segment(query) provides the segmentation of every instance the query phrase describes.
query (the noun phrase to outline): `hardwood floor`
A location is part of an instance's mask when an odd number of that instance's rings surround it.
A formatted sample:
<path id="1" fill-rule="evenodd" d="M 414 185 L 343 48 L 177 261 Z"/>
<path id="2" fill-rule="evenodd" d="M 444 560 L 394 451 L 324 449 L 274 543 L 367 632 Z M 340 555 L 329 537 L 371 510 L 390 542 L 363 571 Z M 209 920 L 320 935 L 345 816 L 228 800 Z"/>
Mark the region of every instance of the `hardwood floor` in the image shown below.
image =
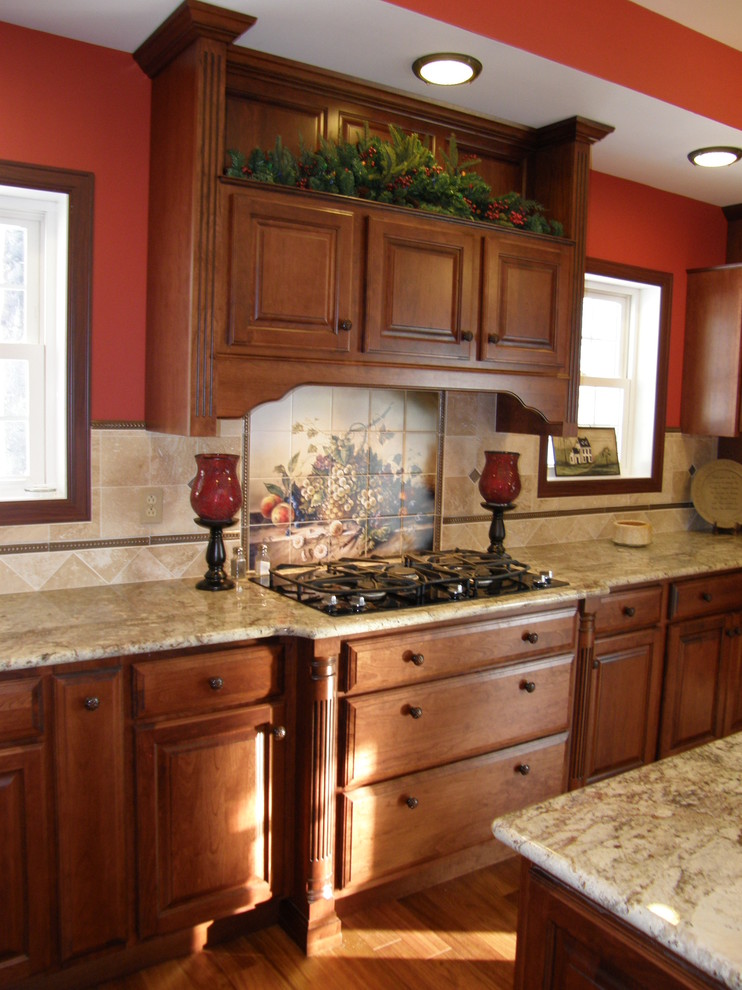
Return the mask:
<path id="1" fill-rule="evenodd" d="M 512 990 L 519 873 L 518 860 L 512 859 L 404 898 L 360 910 L 346 917 L 343 923 L 343 944 L 339 949 L 308 959 L 280 927 L 274 926 L 197 954 L 175 960 L 100 986 L 99 990 L 305 990 L 310 987 L 325 990 L 397 990 L 452 990 Z"/>

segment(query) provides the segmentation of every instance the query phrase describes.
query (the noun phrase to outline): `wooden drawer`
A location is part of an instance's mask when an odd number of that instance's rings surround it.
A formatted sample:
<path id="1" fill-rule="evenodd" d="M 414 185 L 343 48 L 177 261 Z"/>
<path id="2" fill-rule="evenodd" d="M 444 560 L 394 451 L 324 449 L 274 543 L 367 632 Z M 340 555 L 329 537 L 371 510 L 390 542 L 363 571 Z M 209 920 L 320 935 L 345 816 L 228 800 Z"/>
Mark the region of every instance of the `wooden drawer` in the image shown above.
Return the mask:
<path id="1" fill-rule="evenodd" d="M 731 611 L 742 608 L 742 572 L 721 575 L 712 575 L 675 583 L 671 586 L 670 599 L 670 619 L 678 620 Z"/>
<path id="2" fill-rule="evenodd" d="M 42 683 L 41 677 L 30 677 L 4 681 L 0 681 L 0 743 L 13 742 L 20 742 L 41 738 L 43 731 Z"/>
<path id="3" fill-rule="evenodd" d="M 662 609 L 663 589 L 661 585 L 632 589 L 631 588 L 613 592 L 607 596 L 586 604 L 586 611 L 595 613 L 595 634 L 600 635 L 658 625 L 662 620 Z"/>
<path id="4" fill-rule="evenodd" d="M 440 768 L 347 792 L 340 797 L 340 817 L 343 833 L 343 847 L 339 862 L 338 886 L 343 887 L 367 883 L 481 843 L 492 842 L 491 823 L 495 817 L 556 795 L 565 787 L 567 735 L 561 735 L 488 754 Z"/>
<path id="5" fill-rule="evenodd" d="M 504 661 L 572 651 L 575 647 L 576 627 L 576 607 L 516 616 L 495 621 L 481 621 L 463 626 L 428 628 L 391 635 L 354 639 L 345 645 L 340 683 L 343 691 L 365 692 L 476 670 Z"/>
<path id="6" fill-rule="evenodd" d="M 135 717 L 153 717 L 184 712 L 195 713 L 254 703 L 282 693 L 284 688 L 284 651 L 281 645 L 259 645 L 218 650 L 170 659 L 154 660 L 132 666 L 132 683 Z"/>
<path id="7" fill-rule="evenodd" d="M 340 763 L 341 785 L 366 783 L 416 771 L 565 730 L 569 723 L 573 659 L 570 655 L 492 669 L 487 671 L 363 696 L 342 699 L 340 707 L 344 758 Z"/>

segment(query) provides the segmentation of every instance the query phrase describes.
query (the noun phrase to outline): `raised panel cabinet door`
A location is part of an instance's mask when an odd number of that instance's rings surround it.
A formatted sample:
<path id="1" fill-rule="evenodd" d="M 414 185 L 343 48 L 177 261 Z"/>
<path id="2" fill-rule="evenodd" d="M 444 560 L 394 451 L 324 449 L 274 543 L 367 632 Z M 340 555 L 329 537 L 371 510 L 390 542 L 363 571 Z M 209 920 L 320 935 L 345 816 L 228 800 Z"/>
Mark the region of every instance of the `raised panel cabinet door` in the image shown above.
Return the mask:
<path id="1" fill-rule="evenodd" d="M 428 218 L 405 222 L 397 222 L 371 217 L 368 222 L 367 297 L 364 350 L 369 353 L 408 355 L 421 359 L 466 361 L 475 358 L 477 329 L 478 237 L 471 231 Z"/>
<path id="2" fill-rule="evenodd" d="M 237 711 L 157 723 L 136 730 L 136 766 L 138 833 L 139 927 L 141 937 L 167 932 L 227 916 L 282 892 L 283 828 L 280 802 L 285 780 L 284 706 L 266 704 Z"/>
<path id="3" fill-rule="evenodd" d="M 61 959 L 68 960 L 93 951 L 124 944 L 128 939 L 127 820 L 125 789 L 125 750 L 123 696 L 123 672 L 118 668 L 53 676 L 54 757 L 59 885 L 59 931 Z"/>
<path id="4" fill-rule="evenodd" d="M 658 755 L 664 757 L 707 742 L 721 735 L 723 710 L 722 654 L 725 646 L 725 616 L 716 616 L 671 625 L 668 630 L 659 748 Z"/>
<path id="5" fill-rule="evenodd" d="M 548 243 L 543 239 L 532 240 L 524 235 L 487 234 L 484 239 L 482 282 L 482 321 L 481 325 L 482 359 L 499 368 L 507 370 L 541 371 L 554 373 L 566 371 L 570 353 L 570 296 L 574 247 L 560 242 Z"/>
<path id="6" fill-rule="evenodd" d="M 629 633 L 596 642 L 589 672 L 589 696 L 585 743 L 584 782 L 588 783 L 653 761 L 656 753 L 662 685 L 663 661 L 662 648 L 664 639 L 662 630 L 649 629 L 635 633 Z"/>
<path id="7" fill-rule="evenodd" d="M 350 351 L 352 336 L 352 290 L 353 214 L 345 210 L 302 202 L 290 197 L 265 194 L 261 191 L 223 190 L 228 221 L 228 287 L 227 344 L 242 350 L 272 355 L 285 351 L 318 351 L 344 353 Z"/>
<path id="8" fill-rule="evenodd" d="M 48 848 L 43 755 L 41 746 L 35 746 L 0 749 L 0 913 L 0 987 L 15 986 L 24 978 L 46 967 L 50 956 L 50 914 Z"/>

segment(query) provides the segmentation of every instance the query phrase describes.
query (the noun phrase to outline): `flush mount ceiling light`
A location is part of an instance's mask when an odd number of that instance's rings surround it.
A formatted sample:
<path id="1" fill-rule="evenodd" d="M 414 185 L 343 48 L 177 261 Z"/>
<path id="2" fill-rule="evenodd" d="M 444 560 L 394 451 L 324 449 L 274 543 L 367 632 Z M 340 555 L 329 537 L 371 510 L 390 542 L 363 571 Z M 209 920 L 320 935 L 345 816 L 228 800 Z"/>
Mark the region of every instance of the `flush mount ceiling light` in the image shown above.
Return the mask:
<path id="1" fill-rule="evenodd" d="M 413 73 L 423 81 L 429 84 L 448 86 L 458 85 L 472 81 L 482 72 L 482 64 L 474 57 L 462 54 L 452 53 L 437 53 L 424 56 L 416 59 L 412 66 Z"/>
<path id="2" fill-rule="evenodd" d="M 717 147 L 709 147 L 695 150 L 688 154 L 688 158 L 694 165 L 713 168 L 727 166 L 733 164 L 742 158 L 742 149 L 734 147 L 729 147 L 719 146 Z"/>

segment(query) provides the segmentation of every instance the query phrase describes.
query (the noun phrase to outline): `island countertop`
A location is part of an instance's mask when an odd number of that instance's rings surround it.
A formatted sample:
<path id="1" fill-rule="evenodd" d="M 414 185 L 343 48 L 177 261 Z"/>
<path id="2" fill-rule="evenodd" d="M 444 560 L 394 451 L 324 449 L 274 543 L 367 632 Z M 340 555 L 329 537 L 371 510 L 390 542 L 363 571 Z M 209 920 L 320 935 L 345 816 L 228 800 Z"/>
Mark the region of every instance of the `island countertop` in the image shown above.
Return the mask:
<path id="1" fill-rule="evenodd" d="M 659 534 L 649 546 L 638 548 L 616 546 L 609 540 L 512 548 L 512 556 L 527 562 L 532 571 L 549 570 L 568 585 L 498 599 L 448 603 L 408 610 L 336 618 L 313 610 L 248 582 L 242 594 L 198 592 L 192 579 L 0 595 L 0 671 L 159 650 L 176 649 L 285 635 L 316 639 L 342 637 L 454 619 L 501 615 L 527 606 L 573 604 L 589 595 L 605 593 L 616 586 L 690 576 L 742 567 L 742 539 L 732 535 L 715 535 L 707 531 Z"/>
<path id="2" fill-rule="evenodd" d="M 494 820 L 494 836 L 560 881 L 652 938 L 706 974 L 735 990 L 742 988 L 742 732 Z"/>

